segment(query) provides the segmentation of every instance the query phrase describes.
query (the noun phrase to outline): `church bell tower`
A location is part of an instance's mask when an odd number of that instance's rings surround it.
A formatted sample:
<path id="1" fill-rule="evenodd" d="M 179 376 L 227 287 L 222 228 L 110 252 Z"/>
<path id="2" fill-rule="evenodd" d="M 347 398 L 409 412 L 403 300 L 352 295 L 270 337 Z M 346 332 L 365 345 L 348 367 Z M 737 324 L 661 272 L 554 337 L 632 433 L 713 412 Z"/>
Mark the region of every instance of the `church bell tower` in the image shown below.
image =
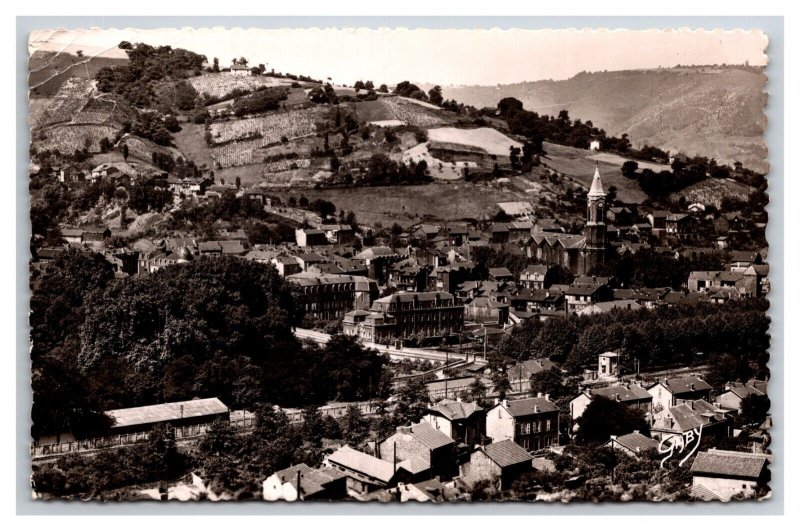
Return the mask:
<path id="1" fill-rule="evenodd" d="M 586 241 L 584 249 L 583 274 L 588 274 L 596 264 L 605 264 L 605 256 L 607 248 L 605 216 L 606 202 L 606 194 L 603 188 L 599 171 L 599 165 L 596 165 L 594 176 L 587 198 L 587 217 L 585 231 Z"/>

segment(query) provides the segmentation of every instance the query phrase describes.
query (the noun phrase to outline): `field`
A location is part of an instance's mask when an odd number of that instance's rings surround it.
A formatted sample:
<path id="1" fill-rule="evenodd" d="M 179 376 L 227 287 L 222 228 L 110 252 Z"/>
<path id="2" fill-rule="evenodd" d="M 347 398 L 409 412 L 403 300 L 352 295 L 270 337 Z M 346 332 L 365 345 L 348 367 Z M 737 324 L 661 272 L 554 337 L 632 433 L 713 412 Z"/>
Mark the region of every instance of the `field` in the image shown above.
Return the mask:
<path id="1" fill-rule="evenodd" d="M 511 188 L 507 189 L 496 185 L 484 185 L 460 182 L 456 183 L 436 182 L 428 185 L 387 187 L 308 190 L 276 189 L 274 193 L 286 201 L 289 196 L 299 197 L 304 194 L 310 201 L 318 198 L 332 201 L 338 209 L 355 212 L 359 222 L 369 225 L 381 224 L 387 228 L 396 222 L 406 226 L 423 219 L 430 220 L 456 220 L 491 216 L 497 209 L 496 202 L 523 200 L 530 200 L 521 190 Z"/>
<path id="2" fill-rule="evenodd" d="M 210 154 L 215 166 L 220 167 L 238 166 L 257 162 L 256 150 L 269 145 L 279 143 L 284 136 L 290 140 L 315 134 L 316 129 L 315 120 L 320 112 L 316 108 L 284 111 L 258 117 L 214 123 L 210 126 L 213 142 L 218 143 L 228 143 L 210 149 Z"/>
<path id="3" fill-rule="evenodd" d="M 597 153 L 588 157 L 589 159 L 616 165 L 622 166 L 626 161 L 631 160 L 612 153 Z M 669 165 L 636 160 L 639 170 L 645 169 L 649 169 L 655 172 L 666 171 L 672 170 Z"/>
<path id="4" fill-rule="evenodd" d="M 315 120 L 320 113 L 314 108 L 283 111 L 256 117 L 213 123 L 210 127 L 213 143 L 224 143 L 258 134 L 263 137 L 263 146 L 281 141 L 282 135 L 290 139 L 313 134 L 316 130 Z"/>
<path id="5" fill-rule="evenodd" d="M 273 86 L 291 85 L 291 80 L 260 76 L 238 76 L 225 73 L 214 73 L 194 77 L 187 80 L 200 94 L 205 94 L 212 97 L 218 98 L 230 93 L 235 89 L 251 91 L 263 86 Z"/>
<path id="6" fill-rule="evenodd" d="M 377 125 L 391 121 L 398 121 L 404 124 L 420 127 L 432 127 L 451 123 L 455 120 L 448 117 L 448 113 L 435 106 L 414 100 L 392 96 L 370 101 L 362 101 L 355 104 L 359 120 L 363 122 L 382 122 Z"/>
<path id="7" fill-rule="evenodd" d="M 427 144 L 423 143 L 405 151 L 402 158 L 403 162 L 415 164 L 423 159 L 427 163 L 429 172 L 433 178 L 444 180 L 457 180 L 463 178 L 463 168 L 477 169 L 477 164 L 474 162 L 464 161 L 446 162 L 432 156 L 428 151 Z"/>
<path id="8" fill-rule="evenodd" d="M 113 139 L 118 129 L 108 125 L 62 125 L 48 128 L 39 132 L 33 137 L 38 150 L 57 150 L 65 154 L 72 154 L 76 149 L 81 150 L 85 147 L 86 139 L 90 140 L 89 151 L 93 153 L 99 152 L 99 142 L 104 138 Z"/>
<path id="9" fill-rule="evenodd" d="M 127 144 L 129 149 L 129 156 L 140 160 L 147 163 L 152 163 L 152 153 L 155 151 L 171 154 L 175 159 L 182 157 L 182 153 L 178 150 L 172 147 L 160 146 L 149 140 L 133 136 L 126 136 L 122 143 Z"/>
<path id="10" fill-rule="evenodd" d="M 101 57 L 81 58 L 65 53 L 46 52 L 36 51 L 31 57 L 29 64 L 29 80 L 30 94 L 32 98 L 47 98 L 55 95 L 67 79 L 76 77 L 91 81 L 99 69 L 106 66 L 114 66 L 126 63 L 127 59 Z"/>
<path id="11" fill-rule="evenodd" d="M 63 83 L 46 108 L 38 117 L 37 125 L 41 126 L 69 122 L 73 120 L 77 113 L 83 109 L 85 105 L 89 102 L 93 89 L 92 82 L 79 78 L 70 78 Z"/>
<path id="12" fill-rule="evenodd" d="M 502 134 L 494 129 L 485 127 L 474 129 L 461 129 L 450 127 L 429 129 L 428 134 L 430 141 L 447 143 L 459 145 L 477 147 L 492 155 L 509 156 L 509 147 L 513 146 L 522 148 L 522 144 Z"/>

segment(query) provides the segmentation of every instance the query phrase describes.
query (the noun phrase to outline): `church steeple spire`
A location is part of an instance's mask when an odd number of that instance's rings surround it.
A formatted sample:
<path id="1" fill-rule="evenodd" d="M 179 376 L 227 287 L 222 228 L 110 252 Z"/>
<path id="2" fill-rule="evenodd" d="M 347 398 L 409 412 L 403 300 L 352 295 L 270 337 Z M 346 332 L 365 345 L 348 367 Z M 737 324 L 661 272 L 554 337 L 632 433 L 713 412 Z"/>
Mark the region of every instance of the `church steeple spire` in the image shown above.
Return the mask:
<path id="1" fill-rule="evenodd" d="M 599 163 L 596 163 L 596 168 L 588 195 L 589 198 L 601 198 L 607 196 L 603 189 L 602 182 L 600 177 L 599 168 Z"/>

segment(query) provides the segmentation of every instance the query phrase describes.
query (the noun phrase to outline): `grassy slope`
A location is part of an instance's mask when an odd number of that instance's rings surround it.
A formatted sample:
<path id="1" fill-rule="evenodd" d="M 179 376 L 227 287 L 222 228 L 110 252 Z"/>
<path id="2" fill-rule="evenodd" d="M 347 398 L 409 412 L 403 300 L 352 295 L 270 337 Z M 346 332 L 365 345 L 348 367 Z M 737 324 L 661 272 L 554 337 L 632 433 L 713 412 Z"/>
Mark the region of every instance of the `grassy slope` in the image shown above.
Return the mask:
<path id="1" fill-rule="evenodd" d="M 71 77 L 78 77 L 86 79 L 93 79 L 98 70 L 104 67 L 124 64 L 127 59 L 104 58 L 100 57 L 92 58 L 81 58 L 67 54 L 60 54 L 54 57 L 50 56 L 38 55 L 29 62 L 29 84 L 32 98 L 51 97 L 56 93 L 65 80 Z"/>
<path id="2" fill-rule="evenodd" d="M 496 202 L 528 199 L 527 194 L 515 188 L 467 183 L 437 183 L 427 185 L 315 190 L 276 190 L 275 193 L 283 198 L 305 196 L 310 200 L 320 198 L 333 202 L 337 208 L 355 212 L 361 223 L 372 225 L 378 222 L 387 227 L 397 222 L 404 226 L 424 219 L 447 220 L 457 220 L 490 215 L 497 211 Z"/>
<path id="3" fill-rule="evenodd" d="M 627 132 L 636 144 L 648 143 L 669 150 L 709 156 L 725 162 L 738 160 L 755 169 L 765 170 L 766 147 L 763 140 L 763 133 L 766 122 L 763 112 L 766 96 L 763 92 L 767 78 L 763 74 L 732 68 L 707 68 L 697 67 L 580 74 L 570 79 L 561 81 L 543 81 L 486 87 L 445 87 L 443 96 L 479 106 L 495 106 L 500 98 L 510 96 L 520 99 L 527 108 L 545 114 L 555 115 L 562 109 L 567 109 L 572 117 L 591 121 L 614 136 Z"/>

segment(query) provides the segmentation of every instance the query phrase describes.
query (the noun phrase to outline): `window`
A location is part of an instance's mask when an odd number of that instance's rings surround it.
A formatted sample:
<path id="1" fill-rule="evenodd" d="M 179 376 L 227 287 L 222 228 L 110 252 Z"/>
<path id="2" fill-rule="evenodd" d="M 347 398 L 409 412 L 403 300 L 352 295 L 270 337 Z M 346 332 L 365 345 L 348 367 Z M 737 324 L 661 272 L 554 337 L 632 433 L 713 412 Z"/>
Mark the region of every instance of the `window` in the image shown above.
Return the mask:
<path id="1" fill-rule="evenodd" d="M 548 419 L 546 421 L 546 426 L 545 430 L 548 431 L 552 430 L 551 429 L 551 421 L 552 420 Z"/>

